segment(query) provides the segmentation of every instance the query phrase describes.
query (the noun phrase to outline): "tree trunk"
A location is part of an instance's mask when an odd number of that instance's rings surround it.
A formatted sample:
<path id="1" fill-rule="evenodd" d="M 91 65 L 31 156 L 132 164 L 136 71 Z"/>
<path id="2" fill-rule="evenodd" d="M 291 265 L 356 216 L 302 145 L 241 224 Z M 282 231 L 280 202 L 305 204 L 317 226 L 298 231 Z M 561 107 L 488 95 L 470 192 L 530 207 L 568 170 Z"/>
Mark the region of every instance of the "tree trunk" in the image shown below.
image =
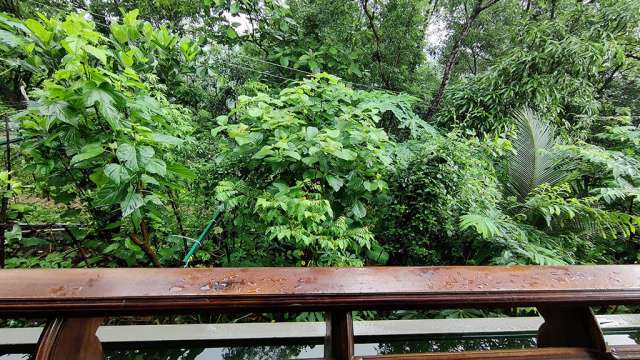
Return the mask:
<path id="1" fill-rule="evenodd" d="M 374 21 L 374 13 L 369 11 L 368 4 L 368 0 L 361 0 L 361 5 L 363 9 L 364 13 L 368 20 L 371 29 L 374 36 L 375 48 L 374 57 L 378 66 L 378 69 L 380 74 L 380 78 L 384 84 L 385 88 L 390 89 L 391 85 L 388 78 L 385 75 L 383 68 L 382 60 L 382 56 L 380 48 L 381 39 L 377 28 Z"/>
<path id="2" fill-rule="evenodd" d="M 19 5 L 20 1 L 14 0 L 0 0 L 0 11 L 2 12 L 6 12 L 13 15 L 18 18 L 22 18 L 22 14 L 20 10 L 21 10 Z"/>
<path id="3" fill-rule="evenodd" d="M 140 239 L 137 234 L 132 232 L 130 235 L 131 240 L 139 246 L 150 260 L 152 261 L 155 267 L 162 267 L 158 257 L 155 251 L 151 246 L 151 245 L 148 241 Z"/>
<path id="4" fill-rule="evenodd" d="M 473 10 L 471 14 L 464 24 L 461 31 L 458 34 L 450 53 L 445 66 L 442 79 L 440 85 L 433 98 L 427 112 L 427 119 L 431 119 L 439 111 L 443 98 L 445 90 L 449 83 L 453 69 L 457 64 L 462 45 L 472 26 L 480 13 L 499 1 L 500 0 L 490 0 L 485 4 L 483 5 L 484 0 L 476 0 Z"/>
<path id="5" fill-rule="evenodd" d="M 188 252 L 189 249 L 187 241 L 185 237 L 186 236 L 178 206 L 178 198 L 176 193 L 172 190 L 168 190 L 169 200 L 177 223 L 178 229 L 183 240 L 183 246 L 185 253 Z"/>
<path id="6" fill-rule="evenodd" d="M 3 226 L 1 231 L 3 232 L 0 237 L 0 268 L 4 268 L 5 264 L 5 238 L 4 233 L 8 219 L 8 212 L 9 194 L 11 190 L 11 186 L 9 182 L 11 179 L 11 159 L 10 136 L 9 123 L 8 116 L 4 115 L 5 129 L 5 137 L 6 155 L 5 168 L 8 173 L 7 177 L 8 181 L 6 188 L 6 193 L 2 197 L 0 208 L 0 221 Z"/>

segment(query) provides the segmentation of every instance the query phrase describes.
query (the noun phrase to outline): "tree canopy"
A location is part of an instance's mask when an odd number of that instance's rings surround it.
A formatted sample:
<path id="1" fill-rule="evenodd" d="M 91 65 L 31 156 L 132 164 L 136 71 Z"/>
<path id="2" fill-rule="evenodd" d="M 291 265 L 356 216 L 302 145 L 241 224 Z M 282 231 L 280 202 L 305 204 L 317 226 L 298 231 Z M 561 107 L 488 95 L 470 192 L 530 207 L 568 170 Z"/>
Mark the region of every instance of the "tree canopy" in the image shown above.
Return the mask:
<path id="1" fill-rule="evenodd" d="M 1 262 L 3 267 L 180 266 L 186 254 L 189 266 L 312 266 L 633 263 L 639 261 L 640 129 L 640 2 L 633 0 L 346 0 L 330 1 L 290 0 L 104 1 L 11 0 L 0 3 L 0 106 L 5 131 L 0 218 L 5 225 Z M 32 224 L 64 225 L 64 235 L 27 228 Z"/>

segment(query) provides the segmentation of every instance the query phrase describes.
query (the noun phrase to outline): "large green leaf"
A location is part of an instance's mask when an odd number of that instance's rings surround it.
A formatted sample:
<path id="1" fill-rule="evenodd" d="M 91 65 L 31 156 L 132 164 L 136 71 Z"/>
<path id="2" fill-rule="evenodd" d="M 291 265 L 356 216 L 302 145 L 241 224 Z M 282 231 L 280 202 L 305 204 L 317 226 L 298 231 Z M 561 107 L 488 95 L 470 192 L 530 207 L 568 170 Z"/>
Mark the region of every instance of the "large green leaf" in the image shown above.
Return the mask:
<path id="1" fill-rule="evenodd" d="M 71 166 L 79 162 L 93 158 L 105 152 L 100 143 L 92 143 L 86 145 L 82 147 L 80 153 L 79 153 L 72 157 L 71 162 Z"/>
<path id="2" fill-rule="evenodd" d="M 100 187 L 96 193 L 95 191 L 94 201 L 92 205 L 97 206 L 106 206 L 119 203 L 125 194 L 126 188 L 124 189 L 120 186 L 114 183 L 108 183 L 105 185 Z"/>
<path id="3" fill-rule="evenodd" d="M 340 190 L 344 184 L 343 180 L 337 177 L 331 175 L 328 175 L 327 174 L 326 179 L 328 183 L 333 189 L 336 192 Z"/>
<path id="4" fill-rule="evenodd" d="M 377 244 L 375 244 L 372 248 L 367 250 L 366 253 L 367 257 L 371 260 L 379 264 L 385 264 L 388 262 L 389 258 L 389 254 L 388 252 L 384 250 L 384 248 Z"/>
<path id="5" fill-rule="evenodd" d="M 115 100 L 110 92 L 100 87 L 93 87 L 84 94 L 84 102 L 86 107 L 96 106 L 99 114 L 109 125 L 113 130 L 120 129 L 120 120 L 121 116 L 115 105 Z"/>
<path id="6" fill-rule="evenodd" d="M 157 174 L 161 176 L 165 176 L 166 174 L 166 166 L 165 162 L 161 160 L 156 158 L 152 158 L 145 162 L 144 165 L 146 170 L 151 173 Z"/>
<path id="7" fill-rule="evenodd" d="M 88 45 L 84 48 L 87 52 L 95 57 L 100 60 L 103 65 L 107 65 L 107 55 L 109 54 L 106 50 L 98 48 L 95 47 L 91 45 Z"/>
<path id="8" fill-rule="evenodd" d="M 129 174 L 125 167 L 119 164 L 112 163 L 105 166 L 104 171 L 105 175 L 115 182 L 117 184 L 127 181 L 129 178 Z"/>
<path id="9" fill-rule="evenodd" d="M 29 29 L 40 41 L 46 45 L 53 37 L 53 32 L 48 31 L 43 27 L 41 23 L 33 19 L 27 19 L 24 23 Z"/>
<path id="10" fill-rule="evenodd" d="M 112 34 L 117 41 L 121 44 L 122 44 L 126 43 L 129 39 L 129 37 L 128 26 L 119 24 L 112 24 L 110 28 Z"/>
<path id="11" fill-rule="evenodd" d="M 133 189 L 130 189 L 125 198 L 120 204 L 123 218 L 128 216 L 136 210 L 144 205 L 144 200 L 142 196 L 138 193 L 133 191 Z"/>
<path id="12" fill-rule="evenodd" d="M 142 174 L 141 177 L 142 182 L 146 185 L 159 185 L 159 183 L 156 179 L 151 176 L 147 174 Z"/>
<path id="13" fill-rule="evenodd" d="M 13 48 L 17 47 L 23 44 L 24 44 L 25 40 L 23 38 L 16 35 L 10 32 L 4 30 L 0 30 L 0 44 Z"/>
<path id="14" fill-rule="evenodd" d="M 45 128 L 48 131 L 53 124 L 55 124 L 56 120 L 75 126 L 77 125 L 78 118 L 76 113 L 75 115 L 66 101 L 56 101 L 54 102 L 49 102 L 41 104 L 38 108 L 40 114 L 47 117 Z"/>
<path id="15" fill-rule="evenodd" d="M 460 217 L 460 226 L 461 230 L 465 230 L 471 227 L 475 228 L 476 232 L 482 236 L 482 238 L 486 239 L 494 237 L 503 234 L 503 232 L 500 228 L 498 224 L 492 217 L 485 214 L 475 213 L 469 213 L 471 214 L 466 214 Z"/>
<path id="16" fill-rule="evenodd" d="M 357 157 L 357 153 L 351 150 L 347 149 L 338 149 L 333 155 L 341 159 L 349 161 L 355 160 Z"/>
<path id="17" fill-rule="evenodd" d="M 116 155 L 119 161 L 123 162 L 127 168 L 134 171 L 138 171 L 139 169 L 137 157 L 135 149 L 132 145 L 124 143 L 126 144 L 120 144 L 116 152 Z"/>
<path id="18" fill-rule="evenodd" d="M 153 157 L 155 155 L 155 151 L 152 147 L 148 146 L 140 146 L 138 149 L 139 159 L 138 157 L 139 162 L 142 166 L 146 166 L 146 163 L 150 161 Z"/>
<path id="19" fill-rule="evenodd" d="M 169 135 L 157 133 L 153 133 L 151 136 L 152 140 L 158 143 L 172 145 L 179 145 L 183 143 L 185 141 L 181 139 L 170 135 Z"/>
<path id="20" fill-rule="evenodd" d="M 257 159 L 261 159 L 263 158 L 271 155 L 275 153 L 274 152 L 272 149 L 272 146 L 268 145 L 265 145 L 257 152 L 252 156 L 252 158 Z"/>
<path id="21" fill-rule="evenodd" d="M 171 173 L 183 178 L 188 179 L 193 179 L 197 176 L 196 175 L 192 170 L 187 167 L 180 164 L 174 163 L 170 163 L 172 164 L 167 165 L 167 170 Z"/>
<path id="22" fill-rule="evenodd" d="M 353 215 L 357 218 L 363 218 L 365 217 L 367 213 L 365 205 L 360 201 L 356 200 L 352 208 Z"/>

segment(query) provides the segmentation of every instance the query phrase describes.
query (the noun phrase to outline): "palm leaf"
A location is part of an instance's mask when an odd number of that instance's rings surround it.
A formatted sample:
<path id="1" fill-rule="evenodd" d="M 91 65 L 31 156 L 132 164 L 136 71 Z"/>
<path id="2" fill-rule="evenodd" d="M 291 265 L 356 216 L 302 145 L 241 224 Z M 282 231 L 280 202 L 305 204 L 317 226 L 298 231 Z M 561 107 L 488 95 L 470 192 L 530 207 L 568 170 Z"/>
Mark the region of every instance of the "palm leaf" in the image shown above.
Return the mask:
<path id="1" fill-rule="evenodd" d="M 509 158 L 509 181 L 508 188 L 510 192 L 523 202 L 532 190 L 545 183 L 552 185 L 558 184 L 570 175 L 570 169 L 563 157 L 553 150 L 556 143 L 553 126 L 542 119 L 530 109 L 526 108 L 515 113 L 516 129 L 517 136 L 513 141 L 513 147 L 515 151 Z"/>

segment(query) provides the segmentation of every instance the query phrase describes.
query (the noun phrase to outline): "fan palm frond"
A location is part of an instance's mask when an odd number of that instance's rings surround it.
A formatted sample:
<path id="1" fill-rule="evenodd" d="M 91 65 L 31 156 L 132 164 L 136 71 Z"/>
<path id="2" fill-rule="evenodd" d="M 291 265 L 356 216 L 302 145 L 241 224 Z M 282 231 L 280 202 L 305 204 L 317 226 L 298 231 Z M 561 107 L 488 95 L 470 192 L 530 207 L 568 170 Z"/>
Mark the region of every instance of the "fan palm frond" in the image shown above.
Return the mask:
<path id="1" fill-rule="evenodd" d="M 525 108 L 515 114 L 517 138 L 513 139 L 513 147 L 515 151 L 509 158 L 509 179 L 508 188 L 520 201 L 524 201 L 532 190 L 545 183 L 552 185 L 558 184 L 567 178 L 571 172 L 564 157 L 553 150 L 556 143 L 554 126 L 542 119 L 531 109 Z"/>

